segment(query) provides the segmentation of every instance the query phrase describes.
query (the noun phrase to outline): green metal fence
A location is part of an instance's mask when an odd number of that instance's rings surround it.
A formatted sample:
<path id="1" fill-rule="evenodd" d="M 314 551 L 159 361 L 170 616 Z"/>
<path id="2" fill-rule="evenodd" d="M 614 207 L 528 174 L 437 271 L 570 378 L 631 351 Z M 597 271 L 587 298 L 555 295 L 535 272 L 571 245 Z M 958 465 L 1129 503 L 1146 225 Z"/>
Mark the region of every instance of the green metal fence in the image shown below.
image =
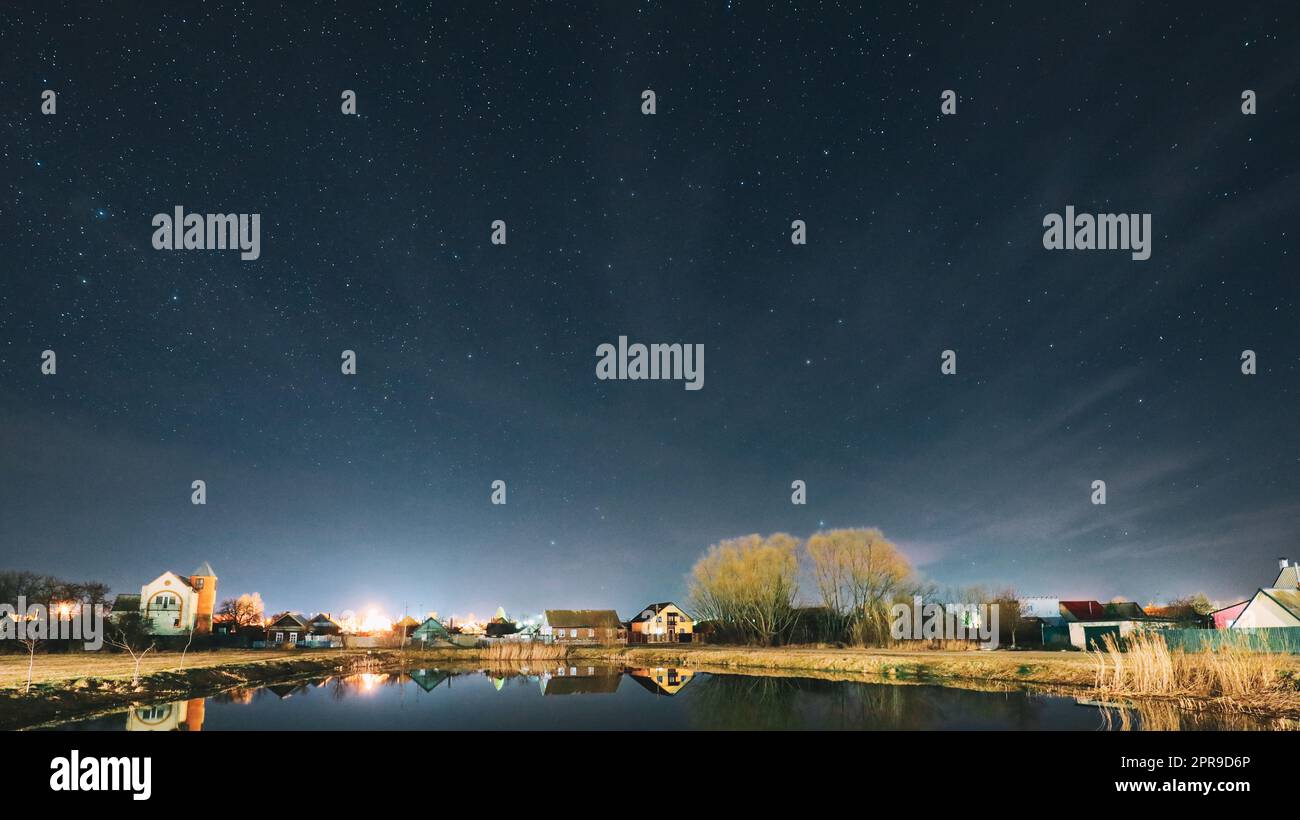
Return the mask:
<path id="1" fill-rule="evenodd" d="M 1253 651 L 1267 651 L 1300 654 L 1300 627 L 1280 627 L 1278 628 L 1214 630 L 1208 629 L 1167 629 L 1159 630 L 1170 649 L 1181 649 L 1187 652 L 1213 651 L 1229 643 Z"/>

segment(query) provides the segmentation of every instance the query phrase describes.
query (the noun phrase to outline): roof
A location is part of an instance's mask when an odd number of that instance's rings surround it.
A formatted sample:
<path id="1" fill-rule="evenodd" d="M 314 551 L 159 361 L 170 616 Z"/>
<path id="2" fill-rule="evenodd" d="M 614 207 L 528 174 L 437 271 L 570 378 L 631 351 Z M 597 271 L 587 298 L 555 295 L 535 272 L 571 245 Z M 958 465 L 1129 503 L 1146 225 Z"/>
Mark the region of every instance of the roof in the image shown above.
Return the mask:
<path id="1" fill-rule="evenodd" d="M 1229 612 L 1232 610 L 1239 610 L 1245 607 L 1250 602 L 1248 598 L 1247 600 L 1225 607 L 1214 610 L 1207 614 L 1211 616 L 1221 613 Z"/>
<path id="2" fill-rule="evenodd" d="M 1143 608 L 1135 602 L 1119 602 L 1117 603 L 1109 603 L 1104 605 L 1104 610 L 1107 617 L 1123 619 L 1128 618 L 1141 618 L 1147 615 Z"/>
<path id="3" fill-rule="evenodd" d="M 1100 602 L 1091 600 L 1084 600 L 1080 601 L 1059 601 L 1062 616 L 1078 621 L 1099 620 L 1105 618 L 1105 608 Z"/>
<path id="4" fill-rule="evenodd" d="M 328 622 L 337 626 L 338 622 L 329 615 L 331 614 L 322 612 L 314 616 L 311 620 L 312 624 Z"/>
<path id="5" fill-rule="evenodd" d="M 545 613 L 546 623 L 552 627 L 564 628 L 579 627 L 618 628 L 623 626 L 615 610 L 553 610 L 547 609 Z"/>
<path id="6" fill-rule="evenodd" d="M 400 620 L 393 624 L 394 628 L 399 627 L 418 627 L 421 623 L 409 615 L 406 615 Z"/>
<path id="7" fill-rule="evenodd" d="M 1281 589 L 1300 589 L 1300 565 L 1288 565 L 1280 570 L 1279 574 L 1272 588 Z"/>
<path id="8" fill-rule="evenodd" d="M 1083 600 L 1079 601 L 1060 601 L 1061 614 L 1068 620 L 1079 622 L 1145 620 L 1158 620 L 1148 615 L 1137 602 L 1121 602 L 1102 604 L 1098 601 Z"/>
<path id="9" fill-rule="evenodd" d="M 642 609 L 640 613 L 629 621 L 629 623 L 643 622 L 670 606 L 674 607 L 681 611 L 690 620 L 694 620 L 683 608 L 670 601 L 653 603 Z"/>
<path id="10" fill-rule="evenodd" d="M 447 630 L 443 624 L 433 617 L 429 617 L 415 629 L 415 633 L 425 633 L 429 632 L 447 634 Z"/>
<path id="11" fill-rule="evenodd" d="M 275 617 L 271 624 L 272 627 L 279 626 L 290 626 L 297 625 L 306 628 L 308 624 L 304 617 L 300 614 L 289 612 L 285 612 Z"/>
<path id="12" fill-rule="evenodd" d="M 110 611 L 115 612 L 122 612 L 139 611 L 141 596 L 137 594 L 119 594 L 115 599 Z"/>
<path id="13" fill-rule="evenodd" d="M 201 565 L 192 572 L 190 576 L 196 576 L 215 577 L 217 575 L 208 562 L 204 560 Z"/>
<path id="14" fill-rule="evenodd" d="M 188 576 L 183 576 L 169 570 L 164 572 L 152 581 L 149 583 L 152 584 L 156 583 L 161 579 L 168 576 L 174 577 L 183 585 L 192 589 L 193 585 Z"/>
<path id="15" fill-rule="evenodd" d="M 1269 588 L 1258 591 L 1270 598 L 1300 623 L 1300 589 L 1289 589 Z"/>

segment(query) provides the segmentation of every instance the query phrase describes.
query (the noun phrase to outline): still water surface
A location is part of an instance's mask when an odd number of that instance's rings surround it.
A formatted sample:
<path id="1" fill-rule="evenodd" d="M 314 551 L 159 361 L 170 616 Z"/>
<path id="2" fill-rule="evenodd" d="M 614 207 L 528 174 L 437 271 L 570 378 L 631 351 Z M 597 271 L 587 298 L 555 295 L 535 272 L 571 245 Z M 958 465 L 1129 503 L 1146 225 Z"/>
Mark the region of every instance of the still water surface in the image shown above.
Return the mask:
<path id="1" fill-rule="evenodd" d="M 1207 718 L 1171 708 L 1132 710 L 1083 705 L 1077 699 L 1022 691 L 990 692 L 924 685 L 709 673 L 680 668 L 570 667 L 486 670 L 416 669 L 403 672 L 358 674 L 311 681 L 234 690 L 215 696 L 142 706 L 118 713 L 70 722 L 56 728 L 75 730 L 291 730 L 594 729 L 655 730 L 682 729 L 737 730 L 967 730 L 1244 729 L 1265 727 L 1240 723 L 1242 718 Z"/>

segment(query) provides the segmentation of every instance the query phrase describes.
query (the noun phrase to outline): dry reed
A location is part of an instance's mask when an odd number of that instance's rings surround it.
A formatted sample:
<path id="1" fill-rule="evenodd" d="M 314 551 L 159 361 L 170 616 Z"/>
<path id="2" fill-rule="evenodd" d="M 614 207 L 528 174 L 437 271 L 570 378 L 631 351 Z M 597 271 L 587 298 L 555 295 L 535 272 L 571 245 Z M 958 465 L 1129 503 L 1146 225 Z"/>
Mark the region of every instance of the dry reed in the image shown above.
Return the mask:
<path id="1" fill-rule="evenodd" d="M 1275 695 L 1298 695 L 1296 682 L 1288 677 L 1286 668 L 1278 654 L 1261 645 L 1253 645 L 1248 637 L 1226 642 L 1213 650 L 1192 653 L 1170 649 L 1163 636 L 1154 631 L 1140 631 L 1118 641 L 1112 636 L 1105 636 L 1102 649 L 1090 653 L 1096 664 L 1095 690 L 1101 692 L 1142 696 L 1227 698 L 1248 701 Z"/>
<path id="2" fill-rule="evenodd" d="M 569 647 L 562 644 L 551 644 L 536 642 L 513 641 L 492 643 L 482 650 L 480 658 L 493 663 L 507 664 L 525 661 L 559 661 L 567 658 Z"/>

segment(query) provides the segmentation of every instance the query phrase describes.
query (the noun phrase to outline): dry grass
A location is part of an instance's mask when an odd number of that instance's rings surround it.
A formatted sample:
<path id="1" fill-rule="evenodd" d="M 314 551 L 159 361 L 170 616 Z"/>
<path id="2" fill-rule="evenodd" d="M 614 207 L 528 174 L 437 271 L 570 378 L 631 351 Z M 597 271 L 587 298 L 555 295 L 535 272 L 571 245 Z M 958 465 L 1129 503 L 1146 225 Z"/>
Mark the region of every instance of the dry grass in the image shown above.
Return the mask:
<path id="1" fill-rule="evenodd" d="M 518 641 L 520 642 L 502 642 L 492 643 L 477 654 L 479 659 L 495 664 L 509 664 L 527 661 L 557 661 L 567 659 L 569 646 L 561 644 L 552 644 Z"/>
<path id="2" fill-rule="evenodd" d="M 571 651 L 579 657 L 604 659 L 634 666 L 673 664 L 686 667 L 715 667 L 724 669 L 843 673 L 879 676 L 891 679 L 971 680 L 1021 684 L 1030 683 L 1090 687 L 1094 678 L 1094 665 L 1083 652 L 1018 651 L 921 650 L 910 648 L 850 648 L 791 646 L 771 648 L 717 645 L 677 644 L 651 645 L 612 648 L 576 647 Z"/>
<path id="3" fill-rule="evenodd" d="M 1248 636 L 1224 644 L 1211 651 L 1195 652 L 1171 650 L 1158 632 L 1139 632 L 1119 641 L 1108 635 L 1104 640 L 1104 649 L 1089 653 L 1096 666 L 1094 690 L 1104 696 L 1156 697 L 1185 701 L 1213 702 L 1223 708 L 1253 711 L 1300 714 L 1300 681 L 1293 656 L 1281 654 L 1251 644 Z"/>

